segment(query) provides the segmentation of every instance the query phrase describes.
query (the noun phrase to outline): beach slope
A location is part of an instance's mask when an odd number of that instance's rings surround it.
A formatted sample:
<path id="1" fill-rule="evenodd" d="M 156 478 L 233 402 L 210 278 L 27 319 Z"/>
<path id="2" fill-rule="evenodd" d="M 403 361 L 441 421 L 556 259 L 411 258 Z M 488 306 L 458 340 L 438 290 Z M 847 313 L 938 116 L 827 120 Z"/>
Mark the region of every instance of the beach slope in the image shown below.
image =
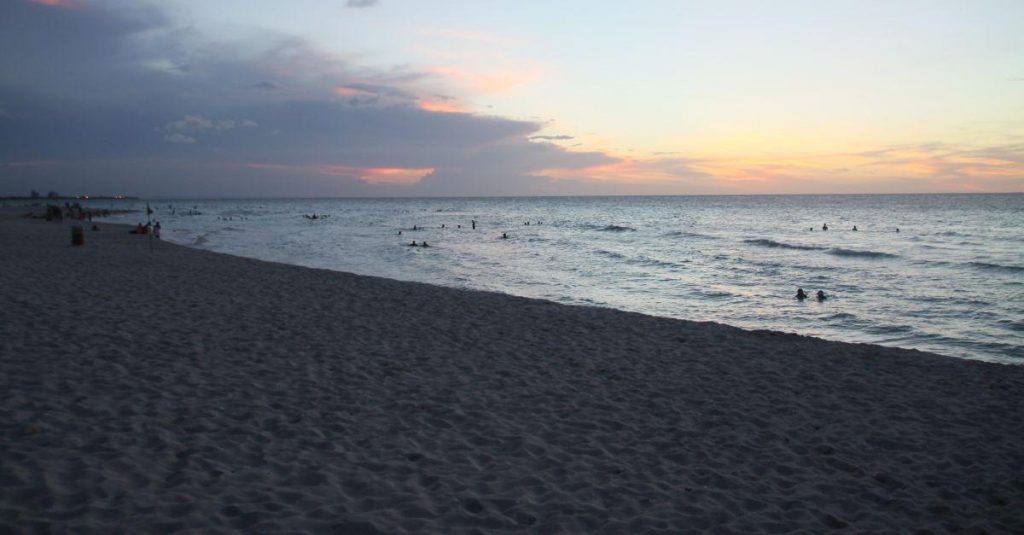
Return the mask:
<path id="1" fill-rule="evenodd" d="M 6 217 L 0 231 L 0 531 L 169 532 L 173 530 L 342 533 L 582 532 L 593 533 L 696 532 L 777 533 L 847 528 L 852 531 L 1019 532 L 1024 526 L 1024 369 L 894 349 L 662 318 L 262 262 L 154 242 L 110 224 L 86 233 L 84 247 L 71 247 L 68 226 Z"/>

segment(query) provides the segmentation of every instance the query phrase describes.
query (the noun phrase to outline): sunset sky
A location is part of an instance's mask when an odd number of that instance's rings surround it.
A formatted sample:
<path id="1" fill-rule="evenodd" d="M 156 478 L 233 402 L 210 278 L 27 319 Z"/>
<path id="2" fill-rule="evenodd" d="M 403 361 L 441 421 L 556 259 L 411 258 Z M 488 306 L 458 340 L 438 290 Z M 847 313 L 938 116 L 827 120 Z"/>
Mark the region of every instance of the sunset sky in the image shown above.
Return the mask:
<path id="1" fill-rule="evenodd" d="M 661 1 L 637 2 L 559 1 L 242 0 L 138 2 L 95 0 L 3 0 L 0 4 L 0 195 L 26 194 L 32 188 L 71 194 L 131 194 L 147 196 L 317 196 L 947 192 L 1024 191 L 1024 1 Z"/>

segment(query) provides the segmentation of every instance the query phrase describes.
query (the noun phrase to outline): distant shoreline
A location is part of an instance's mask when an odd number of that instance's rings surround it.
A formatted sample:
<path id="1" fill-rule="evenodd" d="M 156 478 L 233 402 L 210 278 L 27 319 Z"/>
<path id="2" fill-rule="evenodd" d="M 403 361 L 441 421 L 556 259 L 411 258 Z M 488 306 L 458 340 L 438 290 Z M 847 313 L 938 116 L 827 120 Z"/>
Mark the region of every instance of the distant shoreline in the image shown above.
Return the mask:
<path id="1" fill-rule="evenodd" d="M 46 197 L 2 196 L 0 201 L 22 201 L 39 202 L 68 201 L 113 200 L 141 200 L 141 198 L 136 196 L 70 196 Z"/>

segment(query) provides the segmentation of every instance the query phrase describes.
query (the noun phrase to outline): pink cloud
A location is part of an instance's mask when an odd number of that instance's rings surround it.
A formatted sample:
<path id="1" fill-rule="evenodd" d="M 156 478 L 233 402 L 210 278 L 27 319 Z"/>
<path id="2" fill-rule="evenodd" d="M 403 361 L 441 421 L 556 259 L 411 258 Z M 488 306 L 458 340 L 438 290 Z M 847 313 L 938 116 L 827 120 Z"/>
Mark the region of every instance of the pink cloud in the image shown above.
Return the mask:
<path id="1" fill-rule="evenodd" d="M 440 66 L 429 69 L 430 73 L 443 78 L 457 82 L 475 92 L 486 94 L 492 94 L 503 93 L 528 84 L 540 79 L 544 73 L 544 69 L 535 65 L 522 68 L 489 73 L 472 72 L 458 67 L 452 67 Z"/>
<path id="2" fill-rule="evenodd" d="M 70 0 L 30 0 L 31 3 L 52 7 L 67 8 L 75 8 L 79 7 L 74 1 Z"/>
<path id="3" fill-rule="evenodd" d="M 470 111 L 452 100 L 441 100 L 419 99 L 416 104 L 418 108 L 426 111 L 438 113 L 467 113 Z"/>

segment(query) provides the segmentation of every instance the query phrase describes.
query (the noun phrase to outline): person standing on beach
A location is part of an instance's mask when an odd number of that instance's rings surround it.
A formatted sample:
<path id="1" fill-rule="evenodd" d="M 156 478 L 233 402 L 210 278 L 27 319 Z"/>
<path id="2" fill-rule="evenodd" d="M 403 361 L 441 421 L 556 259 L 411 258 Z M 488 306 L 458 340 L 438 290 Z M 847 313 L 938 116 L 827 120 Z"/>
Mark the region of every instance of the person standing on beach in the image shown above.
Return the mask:
<path id="1" fill-rule="evenodd" d="M 153 235 L 156 239 L 160 239 L 161 235 L 161 225 L 159 221 L 157 221 L 153 229 Z"/>

